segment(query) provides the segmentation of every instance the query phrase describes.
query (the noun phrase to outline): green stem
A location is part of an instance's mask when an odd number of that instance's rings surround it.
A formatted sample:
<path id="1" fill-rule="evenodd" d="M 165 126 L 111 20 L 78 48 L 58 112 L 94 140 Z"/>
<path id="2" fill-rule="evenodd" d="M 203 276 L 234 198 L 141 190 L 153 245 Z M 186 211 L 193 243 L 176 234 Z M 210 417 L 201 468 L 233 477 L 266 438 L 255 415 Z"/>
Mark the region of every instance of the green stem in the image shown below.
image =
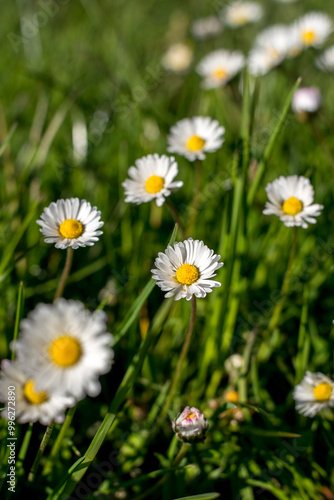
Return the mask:
<path id="1" fill-rule="evenodd" d="M 167 197 L 166 201 L 166 205 L 173 218 L 174 222 L 177 224 L 181 234 L 182 239 L 185 239 L 185 230 L 180 214 L 172 202 Z"/>
<path id="2" fill-rule="evenodd" d="M 17 461 L 16 466 L 17 470 L 21 468 L 27 452 L 32 434 L 33 427 L 33 423 L 29 423 L 28 429 L 26 430 L 24 438 L 19 452 Z"/>
<path id="3" fill-rule="evenodd" d="M 68 429 L 71 424 L 73 418 L 77 407 L 76 405 L 69 409 L 66 416 L 65 421 L 64 421 L 57 437 L 46 462 L 43 471 L 43 475 L 49 474 L 52 470 L 53 462 L 57 457 L 64 437 Z"/>
<path id="4" fill-rule="evenodd" d="M 163 420 L 168 411 L 176 388 L 180 378 L 183 363 L 187 355 L 190 345 L 195 324 L 196 316 L 196 299 L 194 294 L 191 299 L 191 305 L 192 305 L 190 321 L 188 329 L 182 349 L 180 355 L 171 385 L 170 387 L 168 396 L 160 415 L 160 420 Z"/>
<path id="5" fill-rule="evenodd" d="M 12 352 L 11 355 L 11 359 L 13 362 L 15 355 L 15 344 L 18 334 L 19 329 L 19 325 L 22 313 L 23 297 L 23 282 L 21 281 L 19 285 L 18 297 L 17 302 L 16 314 L 14 331 L 13 340 L 11 347 Z"/>
<path id="6" fill-rule="evenodd" d="M 67 247 L 66 261 L 65 264 L 62 274 L 59 281 L 55 295 L 54 300 L 62 296 L 70 271 L 72 263 L 73 257 L 73 248 L 71 247 Z"/>
<path id="7" fill-rule="evenodd" d="M 201 183 L 201 173 L 202 169 L 201 166 L 202 164 L 200 160 L 195 160 L 195 187 L 194 194 L 190 211 L 190 217 L 187 230 L 188 236 L 192 235 L 193 229 L 195 224 L 199 209 L 199 199 Z"/>
<path id="8" fill-rule="evenodd" d="M 36 473 L 39 466 L 40 461 L 43 455 L 44 451 L 51 436 L 54 426 L 54 422 L 51 422 L 48 426 L 45 432 L 38 451 L 34 462 L 29 473 L 28 478 L 28 482 L 33 482 L 35 478 Z"/>

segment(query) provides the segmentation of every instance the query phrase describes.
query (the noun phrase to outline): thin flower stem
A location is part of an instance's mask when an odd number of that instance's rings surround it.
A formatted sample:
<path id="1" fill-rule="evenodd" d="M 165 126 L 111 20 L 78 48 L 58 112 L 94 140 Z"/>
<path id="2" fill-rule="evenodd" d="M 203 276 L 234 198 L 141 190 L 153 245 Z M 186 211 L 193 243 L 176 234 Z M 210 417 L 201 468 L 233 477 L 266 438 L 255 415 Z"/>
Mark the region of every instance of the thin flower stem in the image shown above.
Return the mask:
<path id="1" fill-rule="evenodd" d="M 58 285 L 55 295 L 54 300 L 62 296 L 71 268 L 73 257 L 73 251 L 72 247 L 67 247 L 66 262 L 61 276 Z"/>
<path id="2" fill-rule="evenodd" d="M 163 420 L 168 411 L 176 388 L 180 378 L 183 363 L 187 355 L 190 345 L 194 328 L 196 317 L 196 299 L 194 294 L 191 299 L 191 304 L 192 306 L 190 322 L 183 346 L 180 355 L 175 372 L 171 384 L 166 402 L 161 412 L 160 416 L 160 420 Z"/>
<path id="3" fill-rule="evenodd" d="M 48 426 L 45 432 L 38 451 L 35 459 L 28 476 L 28 482 L 33 482 L 35 478 L 36 473 L 39 466 L 40 461 L 43 455 L 44 451 L 51 436 L 54 426 L 54 422 L 51 422 Z"/>
<path id="4" fill-rule="evenodd" d="M 199 209 L 199 199 L 201 183 L 202 162 L 199 160 L 195 160 L 195 187 L 194 194 L 190 211 L 190 218 L 188 224 L 188 229 L 187 233 L 191 235 L 195 224 Z"/>
<path id="5" fill-rule="evenodd" d="M 29 423 L 28 429 L 26 430 L 24 438 L 20 448 L 17 461 L 16 466 L 17 469 L 21 468 L 22 465 L 26 455 L 27 451 L 28 450 L 31 437 L 33 428 L 33 423 Z"/>
<path id="6" fill-rule="evenodd" d="M 185 230 L 183 222 L 182 222 L 180 214 L 172 202 L 167 198 L 166 201 L 166 205 L 173 218 L 174 222 L 178 224 L 178 227 L 180 231 L 182 239 L 185 239 Z"/>
<path id="7" fill-rule="evenodd" d="M 57 437 L 49 455 L 44 467 L 43 471 L 43 475 L 46 475 L 50 473 L 52 469 L 53 463 L 57 456 L 62 443 L 64 437 L 68 429 L 71 424 L 73 418 L 77 407 L 77 405 L 69 409 L 66 416 L 65 421 L 64 421 Z"/>

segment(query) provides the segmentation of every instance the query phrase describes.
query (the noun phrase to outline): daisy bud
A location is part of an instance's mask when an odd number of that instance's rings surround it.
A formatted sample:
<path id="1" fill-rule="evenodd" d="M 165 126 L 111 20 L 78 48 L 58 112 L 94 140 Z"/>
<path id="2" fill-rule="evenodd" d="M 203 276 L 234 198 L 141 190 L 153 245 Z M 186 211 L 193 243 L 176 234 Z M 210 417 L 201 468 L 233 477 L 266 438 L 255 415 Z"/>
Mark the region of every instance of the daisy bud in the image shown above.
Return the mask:
<path id="1" fill-rule="evenodd" d="M 304 122 L 306 121 L 321 108 L 322 100 L 321 94 L 318 88 L 314 87 L 307 87 L 297 89 L 293 97 L 291 105 L 293 110 L 296 114 L 300 122 Z"/>
<path id="2" fill-rule="evenodd" d="M 205 434 L 208 427 L 207 419 L 204 416 L 199 410 L 193 407 L 191 409 L 188 405 L 183 411 L 176 419 L 172 421 L 172 426 L 175 433 L 178 439 L 184 442 L 190 443 L 197 442 L 203 442 L 205 438 Z"/>

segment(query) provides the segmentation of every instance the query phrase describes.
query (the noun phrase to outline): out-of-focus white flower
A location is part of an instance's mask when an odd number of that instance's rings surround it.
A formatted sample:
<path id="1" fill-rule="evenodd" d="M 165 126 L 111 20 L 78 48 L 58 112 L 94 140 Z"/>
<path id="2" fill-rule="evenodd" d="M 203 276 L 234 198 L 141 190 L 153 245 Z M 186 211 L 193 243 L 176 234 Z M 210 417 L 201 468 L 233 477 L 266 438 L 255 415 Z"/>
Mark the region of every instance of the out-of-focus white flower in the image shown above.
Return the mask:
<path id="1" fill-rule="evenodd" d="M 59 299 L 52 304 L 40 304 L 20 323 L 21 333 L 15 344 L 17 359 L 25 368 L 27 374 L 34 382 L 35 392 L 44 391 L 55 393 L 67 394 L 79 401 L 87 394 L 93 397 L 99 394 L 101 388 L 99 380 L 99 376 L 110 371 L 112 358 L 114 353 L 110 346 L 113 339 L 112 335 L 106 331 L 106 314 L 100 310 L 93 313 L 87 310 L 81 302 L 71 300 Z"/>
<path id="2" fill-rule="evenodd" d="M 191 118 L 186 118 L 176 123 L 171 129 L 167 139 L 168 145 L 167 151 L 179 154 L 186 157 L 188 160 L 193 161 L 197 159 L 202 160 L 206 157 L 205 153 L 210 152 L 215 152 L 220 148 L 224 141 L 223 135 L 226 129 L 220 125 L 217 120 L 214 120 L 209 117 L 193 117 Z"/>
<path id="3" fill-rule="evenodd" d="M 293 397 L 296 403 L 296 408 L 302 415 L 313 418 L 319 411 L 329 407 L 334 407 L 334 381 L 322 373 L 314 373 L 307 371 L 301 382 L 294 388 Z"/>
<path id="4" fill-rule="evenodd" d="M 202 241 L 189 239 L 179 243 L 174 243 L 174 248 L 169 245 L 163 254 L 161 251 L 155 261 L 156 269 L 152 269 L 153 279 L 157 280 L 157 285 L 164 291 L 168 293 L 164 294 L 166 298 L 173 297 L 175 301 L 184 298 L 191 300 L 192 296 L 203 298 L 215 287 L 221 286 L 220 282 L 210 279 L 216 275 L 216 271 L 224 264 L 217 262 L 221 259 L 220 255 L 215 255 L 213 250 L 210 250 Z"/>
<path id="5" fill-rule="evenodd" d="M 207 420 L 201 412 L 197 408 L 187 406 L 183 411 L 176 419 L 172 421 L 172 427 L 178 439 L 184 442 L 192 443 L 195 442 L 203 442 L 205 438 L 205 434 L 208 427 Z"/>
<path id="6" fill-rule="evenodd" d="M 296 226 L 300 226 L 304 228 L 308 227 L 308 223 L 316 223 L 315 217 L 319 215 L 324 207 L 318 204 L 313 204 L 314 198 L 314 190 L 309 179 L 302 176 L 293 175 L 286 177 L 282 176 L 270 183 L 265 188 L 270 201 L 266 203 L 263 213 L 267 215 L 273 214 L 279 216 L 280 220 L 283 221 L 285 226 L 289 227 Z"/>
<path id="7" fill-rule="evenodd" d="M 154 154 L 135 160 L 135 166 L 130 167 L 128 171 L 130 179 L 126 179 L 122 184 L 125 190 L 125 201 L 139 204 L 155 200 L 157 206 L 162 206 L 166 198 L 170 195 L 172 191 L 183 186 L 183 181 L 173 181 L 178 173 L 178 166 L 174 158 L 163 155 Z"/>
<path id="8" fill-rule="evenodd" d="M 326 14 L 322 12 L 309 12 L 304 15 L 295 21 L 295 26 L 299 34 L 300 40 L 304 48 L 313 47 L 318 47 L 324 43 L 333 30 L 333 24 L 331 18 Z"/>
<path id="9" fill-rule="evenodd" d="M 309 115 L 315 114 L 320 108 L 322 103 L 322 99 L 320 91 L 317 87 L 301 87 L 303 88 L 298 88 L 294 94 L 291 105 L 293 110 L 297 115 L 301 121 L 306 121 Z"/>
<path id="10" fill-rule="evenodd" d="M 169 48 L 165 53 L 162 58 L 162 64 L 165 69 L 177 73 L 182 73 L 187 71 L 191 65 L 193 58 L 193 52 L 192 48 L 188 45 L 184 43 L 175 43 L 169 47 Z"/>
<path id="11" fill-rule="evenodd" d="M 263 12 L 262 6 L 255 2 L 246 1 L 240 0 L 236 0 L 225 7 L 221 12 L 220 16 L 223 23 L 227 25 L 232 28 L 237 28 L 246 24 L 256 22 L 262 18 Z"/>
<path id="12" fill-rule="evenodd" d="M 245 64 L 245 59 L 243 54 L 238 51 L 230 51 L 221 49 L 211 52 L 200 61 L 196 69 L 198 74 L 203 77 L 202 87 L 206 89 L 221 87 L 225 85 L 229 81 L 237 74 L 241 71 Z"/>
<path id="13" fill-rule="evenodd" d="M 331 46 L 320 55 L 316 60 L 316 64 L 318 68 L 324 71 L 330 72 L 334 72 L 334 46 Z"/>
<path id="14" fill-rule="evenodd" d="M 211 16 L 209 17 L 203 18 L 195 20 L 191 25 L 190 31 L 194 38 L 201 39 L 210 38 L 208 37 L 214 36 L 222 32 L 223 29 L 222 24 L 219 19 L 215 16 Z"/>
<path id="15" fill-rule="evenodd" d="M 64 412 L 69 407 L 74 406 L 75 402 L 74 398 L 65 394 L 59 393 L 55 394 L 51 392 L 43 391 L 36 391 L 35 382 L 32 378 L 28 376 L 25 370 L 25 363 L 16 361 L 3 360 L 1 364 L 0 381 L 0 401 L 5 402 L 5 408 L 2 412 L 2 417 L 8 419 L 8 412 L 13 412 L 13 401 L 15 405 L 15 416 L 18 422 L 22 424 L 29 422 L 33 423 L 38 421 L 44 425 L 48 425 L 52 422 L 61 423 L 64 421 Z"/>
<path id="16" fill-rule="evenodd" d="M 97 210 L 97 207 L 91 207 L 91 204 L 85 200 L 80 200 L 76 198 L 65 199 L 61 199 L 56 202 L 52 202 L 49 207 L 45 208 L 41 216 L 41 220 L 37 220 L 37 224 L 41 226 L 40 230 L 45 237 L 45 243 L 55 243 L 56 248 L 64 249 L 68 247 L 75 249 L 80 247 L 91 246 L 97 241 L 102 233 L 99 229 L 105 224 L 100 220 L 101 212 Z"/>
<path id="17" fill-rule="evenodd" d="M 234 354 L 230 356 L 225 360 L 224 366 L 228 374 L 232 372 L 239 371 L 243 366 L 243 357 L 239 354 Z"/>

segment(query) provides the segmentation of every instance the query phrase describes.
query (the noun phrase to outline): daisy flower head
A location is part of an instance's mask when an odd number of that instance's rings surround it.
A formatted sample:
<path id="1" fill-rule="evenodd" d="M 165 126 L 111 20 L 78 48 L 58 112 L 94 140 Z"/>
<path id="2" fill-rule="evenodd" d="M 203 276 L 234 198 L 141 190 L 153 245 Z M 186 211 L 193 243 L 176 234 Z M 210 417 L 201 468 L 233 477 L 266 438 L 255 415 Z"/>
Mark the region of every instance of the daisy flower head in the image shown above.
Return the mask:
<path id="1" fill-rule="evenodd" d="M 86 394 L 92 397 L 97 396 L 101 389 L 98 377 L 110 371 L 113 351 L 110 347 L 113 337 L 106 329 L 106 314 L 102 311 L 91 312 L 85 309 L 84 305 L 78 301 L 59 299 L 52 304 L 39 304 L 21 323 L 21 333 L 15 344 L 15 350 L 18 360 L 24 365 L 28 375 L 34 380 L 35 391 L 61 392 L 72 396 L 78 401 L 84 398 Z"/>
<path id="2" fill-rule="evenodd" d="M 323 54 L 319 56 L 316 60 L 316 64 L 318 68 L 324 71 L 330 72 L 334 72 L 334 46 L 332 46 L 325 50 Z"/>
<path id="3" fill-rule="evenodd" d="M 166 70 L 171 71 L 177 73 L 182 73 L 187 71 L 191 65 L 193 58 L 193 51 L 190 46 L 184 43 L 175 43 L 169 47 L 163 56 L 161 61 L 162 65 Z"/>
<path id="4" fill-rule="evenodd" d="M 300 226 L 307 229 L 309 223 L 316 223 L 315 217 L 320 215 L 321 211 L 324 207 L 319 204 L 313 204 L 314 198 L 314 191 L 313 187 L 308 179 L 302 176 L 293 175 L 286 177 L 282 176 L 267 185 L 265 189 L 267 193 L 269 200 L 266 204 L 263 213 L 267 215 L 273 214 L 279 216 L 280 220 L 284 222 L 287 227 Z"/>
<path id="5" fill-rule="evenodd" d="M 317 48 L 324 43 L 333 30 L 333 23 L 330 17 L 326 14 L 322 12 L 317 12 L 315 11 L 307 13 L 298 19 L 294 23 L 299 34 L 300 40 L 304 48 L 313 47 Z"/>
<path id="6" fill-rule="evenodd" d="M 293 110 L 298 116 L 301 121 L 305 121 L 311 115 L 316 113 L 320 108 L 322 103 L 322 99 L 320 91 L 317 87 L 301 87 L 296 90 L 293 96 L 291 104 Z"/>
<path id="7" fill-rule="evenodd" d="M 203 79 L 202 87 L 205 89 L 210 89 L 225 86 L 227 82 L 231 80 L 235 75 L 239 73 L 245 64 L 245 59 L 243 54 L 239 51 L 232 51 L 220 49 L 210 53 L 201 60 L 197 66 L 196 71 Z"/>
<path id="8" fill-rule="evenodd" d="M 15 400 L 15 415 L 18 422 L 22 424 L 29 422 L 33 423 L 38 421 L 44 425 L 48 425 L 52 422 L 61 423 L 64 421 L 64 412 L 69 407 L 74 406 L 76 400 L 72 397 L 61 393 L 56 394 L 43 390 L 37 392 L 34 380 L 26 374 L 24 367 L 24 363 L 20 363 L 16 361 L 3 360 L 1 364 L 0 379 L 0 401 L 5 403 L 5 408 L 1 414 L 3 418 L 8 419 L 8 414 L 13 408 L 11 403 Z"/>
<path id="9" fill-rule="evenodd" d="M 212 292 L 212 288 L 221 286 L 221 283 L 210 279 L 216 275 L 216 271 L 224 265 L 219 262 L 221 255 L 215 255 L 213 250 L 211 250 L 201 241 L 190 238 L 182 242 L 174 243 L 174 247 L 168 246 L 164 253 L 160 252 L 155 261 L 156 268 L 151 270 L 153 279 L 157 280 L 157 284 L 165 293 L 165 298 L 174 297 L 174 301 L 185 297 L 189 302 L 193 295 L 198 298 L 204 298 L 208 293 Z"/>
<path id="10" fill-rule="evenodd" d="M 217 16 L 210 16 L 209 17 L 197 19 L 191 25 L 190 31 L 194 38 L 199 39 L 203 39 L 211 37 L 221 33 L 223 28 L 221 23 Z"/>
<path id="11" fill-rule="evenodd" d="M 170 130 L 167 140 L 168 144 L 167 151 L 179 154 L 185 157 L 190 161 L 201 160 L 205 159 L 207 152 L 215 152 L 220 148 L 224 141 L 223 136 L 225 132 L 225 128 L 219 124 L 219 122 L 208 117 L 197 117 L 186 118 L 176 123 Z"/>
<path id="12" fill-rule="evenodd" d="M 154 154 L 135 160 L 135 166 L 130 167 L 128 171 L 129 179 L 125 180 L 122 184 L 125 190 L 125 202 L 130 202 L 138 204 L 155 200 L 158 207 L 162 206 L 166 198 L 170 195 L 172 190 L 182 187 L 183 181 L 173 181 L 178 173 L 178 166 L 174 158 L 163 155 Z"/>
<path id="13" fill-rule="evenodd" d="M 204 441 L 206 432 L 208 427 L 208 423 L 207 420 L 201 412 L 197 408 L 186 406 L 182 413 L 180 413 L 176 419 L 172 421 L 172 427 L 178 439 L 183 442 L 189 443 L 200 442 Z"/>
<path id="14" fill-rule="evenodd" d="M 55 243 L 55 248 L 65 249 L 69 247 L 76 249 L 80 247 L 91 246 L 97 241 L 102 233 L 99 229 L 103 226 L 104 222 L 100 221 L 101 213 L 96 207 L 92 207 L 90 203 L 85 200 L 80 200 L 76 198 L 61 199 L 56 202 L 52 202 L 44 211 L 37 222 L 41 226 L 40 230 L 45 237 L 45 243 Z"/>
<path id="15" fill-rule="evenodd" d="M 240 0 L 236 0 L 225 7 L 221 12 L 221 18 L 223 22 L 231 28 L 237 28 L 246 24 L 252 23 L 256 22 L 262 18 L 263 12 L 262 6 L 255 2 L 246 1 Z"/>
<path id="16" fill-rule="evenodd" d="M 320 411 L 329 407 L 334 407 L 334 381 L 325 375 L 319 372 L 318 373 L 314 373 L 307 371 L 300 384 L 296 385 L 293 392 L 293 397 L 296 404 L 296 410 L 303 415 L 312 418 Z"/>

